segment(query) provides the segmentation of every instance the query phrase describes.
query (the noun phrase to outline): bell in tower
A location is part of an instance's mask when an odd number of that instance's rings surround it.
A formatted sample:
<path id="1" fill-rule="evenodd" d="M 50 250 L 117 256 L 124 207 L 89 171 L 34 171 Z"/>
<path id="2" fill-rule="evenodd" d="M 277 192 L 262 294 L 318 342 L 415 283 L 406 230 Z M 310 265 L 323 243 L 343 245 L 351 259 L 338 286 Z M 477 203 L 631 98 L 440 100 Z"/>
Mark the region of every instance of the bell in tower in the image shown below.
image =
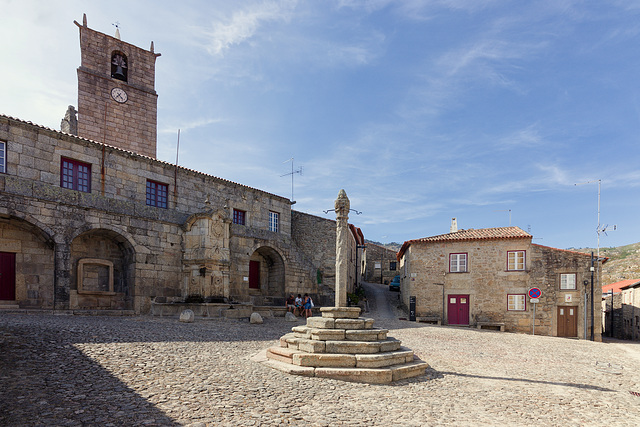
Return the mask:
<path id="1" fill-rule="evenodd" d="M 119 52 L 115 52 L 112 56 L 111 67 L 111 77 L 122 81 L 127 82 L 127 61 L 125 56 Z"/>

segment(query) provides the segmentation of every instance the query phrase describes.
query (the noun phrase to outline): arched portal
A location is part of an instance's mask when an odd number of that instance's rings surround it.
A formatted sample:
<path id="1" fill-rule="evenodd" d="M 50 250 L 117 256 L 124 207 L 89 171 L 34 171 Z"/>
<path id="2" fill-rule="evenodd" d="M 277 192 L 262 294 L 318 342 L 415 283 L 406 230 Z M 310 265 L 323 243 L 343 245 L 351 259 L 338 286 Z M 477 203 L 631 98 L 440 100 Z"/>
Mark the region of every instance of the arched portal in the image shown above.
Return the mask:
<path id="1" fill-rule="evenodd" d="M 41 225 L 30 219 L 24 219 L 9 215 L 0 217 L 0 304 L 18 305 L 23 308 L 53 308 L 54 299 L 55 264 L 54 257 L 54 242 L 49 232 L 43 229 Z"/>
<path id="2" fill-rule="evenodd" d="M 134 308 L 133 303 L 135 276 L 135 251 L 130 242 L 123 236 L 112 230 L 100 229 L 95 229 L 84 232 L 73 239 L 71 246 L 71 274 L 70 307 L 81 309 L 94 309 L 130 310 Z"/>
<path id="3" fill-rule="evenodd" d="M 249 293 L 257 304 L 262 304 L 259 298 L 254 297 L 262 297 L 263 301 L 269 299 L 264 297 L 279 298 L 284 298 L 285 294 L 285 266 L 282 256 L 273 248 L 266 246 L 262 246 L 255 250 L 251 256 L 249 262 Z"/>

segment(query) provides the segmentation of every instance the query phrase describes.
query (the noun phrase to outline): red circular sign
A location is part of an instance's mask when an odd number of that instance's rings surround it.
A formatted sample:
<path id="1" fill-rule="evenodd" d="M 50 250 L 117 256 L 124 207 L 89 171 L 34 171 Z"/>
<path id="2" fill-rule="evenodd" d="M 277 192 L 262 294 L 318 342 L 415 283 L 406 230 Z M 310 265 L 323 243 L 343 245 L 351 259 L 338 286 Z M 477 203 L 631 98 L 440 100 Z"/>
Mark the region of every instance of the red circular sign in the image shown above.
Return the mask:
<path id="1" fill-rule="evenodd" d="M 529 297 L 532 298 L 537 298 L 541 297 L 541 290 L 538 288 L 531 288 L 528 293 Z"/>

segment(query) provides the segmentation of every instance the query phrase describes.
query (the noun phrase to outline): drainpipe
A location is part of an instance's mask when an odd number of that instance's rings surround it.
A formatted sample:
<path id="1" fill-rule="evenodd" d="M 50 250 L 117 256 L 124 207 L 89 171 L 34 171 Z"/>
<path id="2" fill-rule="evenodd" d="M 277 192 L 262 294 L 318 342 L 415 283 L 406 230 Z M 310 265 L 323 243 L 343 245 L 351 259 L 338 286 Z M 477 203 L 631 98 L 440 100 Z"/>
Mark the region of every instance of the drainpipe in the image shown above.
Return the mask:
<path id="1" fill-rule="evenodd" d="M 441 286 L 442 288 L 442 314 L 441 325 L 444 325 L 445 305 L 445 292 L 444 283 L 433 283 L 434 285 Z"/>

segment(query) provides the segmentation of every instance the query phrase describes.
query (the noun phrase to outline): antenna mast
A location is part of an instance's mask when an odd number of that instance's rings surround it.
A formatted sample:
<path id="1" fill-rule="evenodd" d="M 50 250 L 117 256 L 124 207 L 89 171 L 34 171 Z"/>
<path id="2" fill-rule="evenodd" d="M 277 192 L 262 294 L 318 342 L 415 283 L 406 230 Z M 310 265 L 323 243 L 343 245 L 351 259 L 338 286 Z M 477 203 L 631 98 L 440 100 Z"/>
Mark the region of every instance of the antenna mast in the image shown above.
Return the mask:
<path id="1" fill-rule="evenodd" d="M 294 199 L 294 175 L 297 174 L 303 175 L 303 170 L 302 166 L 297 170 L 294 171 L 294 159 L 293 157 L 283 162 L 283 164 L 289 162 L 290 160 L 291 164 L 291 171 L 292 172 L 281 175 L 281 177 L 287 176 L 291 175 L 291 204 L 295 204 L 296 203 Z"/>

